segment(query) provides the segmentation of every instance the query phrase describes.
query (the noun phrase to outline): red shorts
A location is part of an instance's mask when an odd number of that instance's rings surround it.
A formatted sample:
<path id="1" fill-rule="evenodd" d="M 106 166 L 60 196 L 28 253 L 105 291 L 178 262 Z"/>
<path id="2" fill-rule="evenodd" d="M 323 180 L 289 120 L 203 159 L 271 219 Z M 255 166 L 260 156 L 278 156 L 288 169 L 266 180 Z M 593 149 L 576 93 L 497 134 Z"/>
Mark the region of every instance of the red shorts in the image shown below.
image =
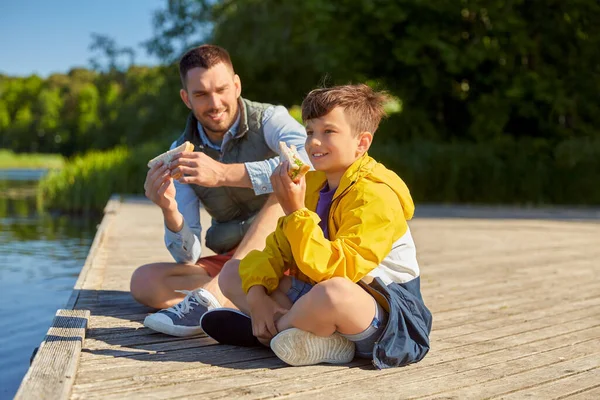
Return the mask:
<path id="1" fill-rule="evenodd" d="M 225 254 L 202 257 L 196 262 L 196 266 L 197 265 L 205 269 L 205 270 L 211 278 L 215 277 L 219 274 L 223 267 L 225 263 L 231 259 L 233 255 L 233 251 L 230 252 Z"/>
<path id="2" fill-rule="evenodd" d="M 226 254 L 202 257 L 195 264 L 205 269 L 205 270 L 211 278 L 216 277 L 221 271 L 224 265 L 227 261 L 231 260 L 234 253 L 234 249 Z M 289 270 L 284 271 L 284 275 L 289 275 Z"/>

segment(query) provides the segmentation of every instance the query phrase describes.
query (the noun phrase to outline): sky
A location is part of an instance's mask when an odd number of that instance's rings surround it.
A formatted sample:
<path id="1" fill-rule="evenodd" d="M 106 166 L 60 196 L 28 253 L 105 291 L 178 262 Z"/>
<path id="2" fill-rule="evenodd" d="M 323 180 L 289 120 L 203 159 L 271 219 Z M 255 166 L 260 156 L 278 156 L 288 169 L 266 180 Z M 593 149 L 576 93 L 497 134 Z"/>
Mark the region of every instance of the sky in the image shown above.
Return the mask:
<path id="1" fill-rule="evenodd" d="M 154 57 L 149 57 L 139 44 L 153 36 L 152 19 L 153 11 L 165 7 L 168 0 L 0 0 L 0 73 L 13 76 L 24 76 L 35 74 L 46 77 L 53 73 L 65 73 L 74 67 L 90 67 L 89 59 L 98 53 L 89 50 L 92 33 L 106 35 L 114 39 L 119 47 L 130 46 L 136 51 L 135 64 L 154 65 L 159 61 Z"/>

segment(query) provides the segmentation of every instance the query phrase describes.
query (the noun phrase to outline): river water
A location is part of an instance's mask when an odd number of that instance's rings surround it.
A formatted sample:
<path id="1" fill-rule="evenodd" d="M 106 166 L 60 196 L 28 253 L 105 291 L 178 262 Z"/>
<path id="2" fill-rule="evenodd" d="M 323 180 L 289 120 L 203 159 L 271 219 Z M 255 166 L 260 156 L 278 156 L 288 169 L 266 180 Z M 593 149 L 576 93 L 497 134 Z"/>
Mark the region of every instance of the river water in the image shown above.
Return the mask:
<path id="1" fill-rule="evenodd" d="M 55 216 L 36 212 L 34 192 L 38 179 L 43 175 L 43 171 L 0 171 L 0 399 L 10 399 L 14 396 L 29 366 L 30 357 L 35 347 L 39 346 L 53 319 L 55 312 L 66 304 L 83 265 L 94 236 L 98 220 L 90 218 Z"/>

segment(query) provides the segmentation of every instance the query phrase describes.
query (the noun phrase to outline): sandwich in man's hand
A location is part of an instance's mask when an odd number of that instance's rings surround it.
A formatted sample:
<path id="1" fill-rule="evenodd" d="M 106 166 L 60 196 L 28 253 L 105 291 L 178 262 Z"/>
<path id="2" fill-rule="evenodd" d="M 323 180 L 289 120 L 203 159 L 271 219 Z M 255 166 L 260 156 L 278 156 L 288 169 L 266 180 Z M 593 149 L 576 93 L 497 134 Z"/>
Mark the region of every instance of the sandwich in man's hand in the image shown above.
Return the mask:
<path id="1" fill-rule="evenodd" d="M 161 161 L 169 168 L 169 165 L 173 159 L 174 156 L 182 152 L 190 152 L 194 150 L 194 146 L 191 142 L 187 141 L 175 148 L 161 154 L 149 161 L 147 165 L 150 168 Z M 181 178 L 182 174 L 178 173 L 173 175 L 173 179 L 177 179 Z"/>
<path id="2" fill-rule="evenodd" d="M 304 162 L 301 158 L 298 153 L 295 145 L 287 146 L 285 142 L 281 141 L 279 143 L 281 155 L 283 158 L 289 162 L 288 174 L 293 181 L 297 181 L 303 176 L 310 170 L 310 166 Z"/>

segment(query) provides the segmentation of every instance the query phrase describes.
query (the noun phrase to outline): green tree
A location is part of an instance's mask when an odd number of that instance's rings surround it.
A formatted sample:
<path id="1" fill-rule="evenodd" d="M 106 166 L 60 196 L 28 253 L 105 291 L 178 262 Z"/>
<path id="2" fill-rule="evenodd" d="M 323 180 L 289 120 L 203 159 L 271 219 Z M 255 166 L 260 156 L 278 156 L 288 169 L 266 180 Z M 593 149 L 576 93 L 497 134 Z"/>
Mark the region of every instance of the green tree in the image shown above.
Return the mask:
<path id="1" fill-rule="evenodd" d="M 61 114 L 63 103 L 59 89 L 55 88 L 53 89 L 47 88 L 42 89 L 34 107 L 37 121 L 35 131 L 37 134 L 37 140 L 32 141 L 32 151 L 36 152 L 43 148 L 47 151 L 56 151 L 55 147 L 55 136 L 61 128 Z"/>
<path id="2" fill-rule="evenodd" d="M 597 49 L 600 42 L 600 4 L 594 0 L 531 2 L 523 0 L 469 0 L 433 2 L 409 0 L 343 0 L 332 2 L 321 0 L 294 1 L 290 0 L 172 0 L 154 17 L 157 37 L 147 43 L 149 50 L 170 62 L 180 55 L 182 44 L 193 45 L 203 40 L 222 45 L 230 51 L 235 65 L 244 83 L 244 92 L 248 97 L 291 104 L 299 102 L 306 92 L 326 79 L 328 83 L 367 81 L 379 83 L 401 99 L 404 108 L 393 133 L 399 138 L 421 138 L 483 141 L 496 140 L 506 135 L 557 140 L 567 137 L 597 135 L 600 122 L 600 105 L 595 91 L 600 84 L 600 55 Z"/>
<path id="3" fill-rule="evenodd" d="M 130 47 L 119 47 L 114 39 L 106 35 L 92 33 L 92 42 L 88 48 L 92 51 L 98 53 L 92 58 L 89 61 L 94 70 L 107 72 L 124 71 L 135 64 L 135 51 Z M 125 57 L 126 62 L 122 61 Z"/>

